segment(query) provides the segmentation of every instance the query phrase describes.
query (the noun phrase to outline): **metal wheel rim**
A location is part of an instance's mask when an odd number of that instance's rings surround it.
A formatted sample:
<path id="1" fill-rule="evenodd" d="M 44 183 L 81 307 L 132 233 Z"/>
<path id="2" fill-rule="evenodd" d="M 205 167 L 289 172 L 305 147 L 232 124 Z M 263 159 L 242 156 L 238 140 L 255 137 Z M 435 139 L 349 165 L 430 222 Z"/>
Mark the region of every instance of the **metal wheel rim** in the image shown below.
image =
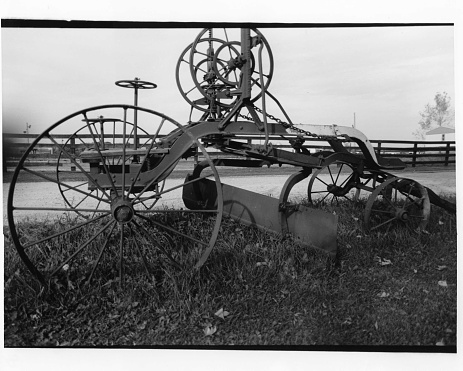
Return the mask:
<path id="1" fill-rule="evenodd" d="M 395 177 L 385 181 L 378 186 L 370 196 L 365 207 L 364 220 L 364 227 L 366 231 L 384 230 L 388 230 L 395 225 L 400 224 L 404 224 L 410 229 L 417 232 L 425 229 L 429 219 L 430 213 L 430 201 L 426 188 L 414 180 L 405 178 Z M 387 205 L 387 209 L 374 205 L 380 195 L 384 204 Z M 403 192 L 398 189 L 398 185 L 405 187 L 411 187 Z M 395 182 L 397 186 L 391 190 L 391 200 L 387 194 Z M 404 197 L 403 204 L 398 202 L 398 197 Z M 412 195 L 413 190 L 417 192 L 419 196 Z M 375 224 L 372 218 L 377 218 L 379 221 Z M 403 219 L 404 211 L 409 215 Z M 418 215 L 411 212 L 418 209 Z"/>
<path id="2" fill-rule="evenodd" d="M 338 197 L 331 193 L 327 190 L 319 191 L 313 191 L 315 181 L 316 182 L 321 183 L 325 186 L 328 187 L 330 184 L 319 178 L 320 175 L 328 170 L 328 174 L 326 174 L 330 176 L 330 179 L 335 186 L 339 180 L 339 177 L 344 167 L 350 168 L 349 174 L 350 173 L 347 177 L 339 186 L 343 186 L 354 174 L 354 168 L 350 164 L 342 162 L 334 162 L 314 172 L 309 181 L 308 186 L 307 192 L 308 198 L 308 202 L 315 205 L 319 205 L 323 203 L 326 199 L 330 198 L 330 204 L 334 204 L 333 203 L 335 199 L 337 204 L 339 203 Z M 337 174 L 331 171 L 330 166 L 336 165 L 340 164 Z M 321 200 L 316 201 L 313 197 L 314 194 L 318 194 L 323 195 Z M 351 202 L 355 200 L 345 196 L 339 196 Z"/>
<path id="3" fill-rule="evenodd" d="M 140 229 L 140 226 L 131 226 L 132 219 L 126 224 L 113 220 L 109 211 L 102 212 L 97 216 L 92 217 L 90 221 L 86 221 L 66 229 L 58 234 L 36 239 L 32 241 L 24 242 L 24 233 L 18 229 L 15 219 L 15 211 L 19 209 L 13 206 L 15 197 L 16 187 L 18 183 L 18 176 L 28 167 L 23 165 L 35 146 L 56 127 L 70 118 L 95 110 L 110 108 L 133 109 L 146 112 L 170 120 L 183 134 L 188 136 L 190 141 L 198 147 L 206 159 L 211 162 L 211 170 L 217 188 L 218 200 L 217 210 L 200 211 L 204 213 L 208 212 L 216 216 L 210 237 L 207 242 L 201 241 L 203 249 L 199 256 L 192 266 L 198 267 L 204 263 L 211 251 L 217 239 L 223 214 L 223 203 L 220 180 L 217 172 L 210 158 L 204 148 L 192 134 L 184 129 L 180 124 L 164 115 L 152 110 L 126 105 L 108 105 L 99 106 L 76 112 L 57 122 L 36 138 L 22 157 L 13 175 L 9 191 L 7 205 L 7 213 L 11 236 L 13 241 L 20 256 L 31 273 L 44 283 L 48 277 L 62 274 L 63 268 L 76 258 L 71 255 L 44 273 L 37 265 L 38 263 L 30 259 L 31 246 L 40 245 L 55 239 L 59 239 L 69 233 L 86 228 L 90 224 L 105 224 L 97 227 L 98 231 L 76 247 L 76 256 L 80 255 L 90 245 L 95 243 L 102 237 L 104 246 L 110 243 L 110 239 L 119 232 L 120 237 L 119 241 L 121 256 L 125 246 L 125 241 L 131 236 L 135 228 Z M 134 242 L 131 247 L 139 252 L 139 247 Z M 156 246 L 159 252 L 163 253 L 162 246 Z M 99 260 L 93 262 L 96 269 Z M 99 253 L 105 253 L 105 246 Z M 164 190 L 159 191 L 165 193 L 171 190 Z M 136 216 L 142 215 L 136 210 Z M 173 161 L 174 165 L 179 161 Z M 148 270 L 144 261 L 145 269 Z M 103 234 L 109 231 L 108 235 Z"/>

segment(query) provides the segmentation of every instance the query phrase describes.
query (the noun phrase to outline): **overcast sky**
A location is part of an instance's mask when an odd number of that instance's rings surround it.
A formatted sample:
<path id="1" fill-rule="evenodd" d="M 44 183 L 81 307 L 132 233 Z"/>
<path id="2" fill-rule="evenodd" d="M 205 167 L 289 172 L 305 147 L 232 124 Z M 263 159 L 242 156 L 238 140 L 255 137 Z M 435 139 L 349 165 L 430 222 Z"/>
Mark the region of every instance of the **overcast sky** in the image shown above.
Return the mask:
<path id="1" fill-rule="evenodd" d="M 275 61 L 274 77 L 269 89 L 281 102 L 292 119 L 296 123 L 352 125 L 356 113 L 356 126 L 371 139 L 413 139 L 412 132 L 416 129 L 420 111 L 431 101 L 437 92 L 446 92 L 454 99 L 454 46 L 453 27 L 449 26 L 427 27 L 320 28 L 277 28 L 261 29 L 272 49 Z M 188 120 L 189 106 L 178 91 L 175 79 L 175 66 L 182 52 L 194 39 L 201 29 L 37 29 L 2 28 L 3 108 L 3 132 L 22 132 L 28 122 L 32 133 L 38 133 L 61 118 L 83 108 L 109 103 L 133 103 L 132 91 L 114 86 L 116 80 L 138 78 L 155 82 L 158 86 L 157 90 L 141 91 L 139 105 L 165 113 L 183 124 Z M 269 112 L 279 117 L 280 112 Z"/>

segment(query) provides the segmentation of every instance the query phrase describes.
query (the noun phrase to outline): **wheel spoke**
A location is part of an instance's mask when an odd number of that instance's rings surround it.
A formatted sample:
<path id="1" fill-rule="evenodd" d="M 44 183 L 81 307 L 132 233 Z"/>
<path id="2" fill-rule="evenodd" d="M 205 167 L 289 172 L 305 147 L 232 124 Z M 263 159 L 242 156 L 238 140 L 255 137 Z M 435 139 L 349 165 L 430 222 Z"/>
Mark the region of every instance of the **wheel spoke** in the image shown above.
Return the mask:
<path id="1" fill-rule="evenodd" d="M 159 222 L 154 220 L 150 220 L 151 223 L 165 230 L 180 236 L 188 239 L 204 246 L 208 246 L 209 244 L 207 243 L 194 238 L 175 229 L 165 225 Z"/>
<path id="2" fill-rule="evenodd" d="M 96 212 L 108 214 L 111 212 L 108 210 L 84 209 L 75 209 L 63 208 L 41 207 L 13 207 L 12 210 L 17 211 L 47 211 L 66 212 L 70 212 L 70 211 L 79 213 L 80 212 L 85 212 L 92 213 Z"/>
<path id="3" fill-rule="evenodd" d="M 327 186 L 329 186 L 329 184 L 324 181 L 320 178 L 316 177 L 318 178 L 315 178 Z"/>
<path id="4" fill-rule="evenodd" d="M 187 185 L 197 182 L 201 180 L 215 175 L 213 174 L 209 174 L 204 176 L 199 177 L 187 182 L 185 182 L 176 186 L 170 188 L 166 190 L 162 190 L 161 192 L 157 193 L 156 197 L 159 197 L 176 189 L 181 188 Z M 140 195 L 142 194 L 155 183 L 156 179 L 153 179 L 132 201 L 134 205 L 139 203 L 140 201 Z"/>
<path id="5" fill-rule="evenodd" d="M 341 163 L 341 165 L 338 170 L 338 175 L 337 173 L 336 180 L 334 182 L 335 186 L 336 185 L 340 175 L 342 171 L 342 169 L 344 165 L 344 163 Z"/>
<path id="6" fill-rule="evenodd" d="M 397 219 L 394 217 L 390 219 L 375 226 L 370 229 L 370 230 L 374 230 L 379 228 L 385 225 L 390 223 L 395 220 Z"/>
<path id="7" fill-rule="evenodd" d="M 95 262 L 91 272 L 87 281 L 87 285 L 88 284 L 90 283 L 94 273 L 103 255 L 105 250 L 107 247 L 109 243 L 110 238 L 117 224 L 117 223 L 114 222 L 106 238 L 106 240 L 100 251 L 99 255 L 96 261 Z"/>
<path id="8" fill-rule="evenodd" d="M 70 190 L 77 189 L 88 184 L 87 182 L 84 182 L 75 186 L 68 186 L 67 189 L 64 189 L 63 192 L 64 193 L 68 192 Z M 74 173 L 76 172 L 59 171 L 59 173 Z M 59 185 L 63 185 L 67 186 L 63 183 L 59 183 Z"/>
<path id="9" fill-rule="evenodd" d="M 88 129 L 91 135 L 95 148 L 97 151 L 100 158 L 106 174 L 112 189 L 116 194 L 117 196 L 117 190 L 114 183 L 107 166 L 106 161 L 104 157 L 101 152 L 100 147 L 98 144 L 92 129 L 91 127 L 95 125 L 94 124 L 92 125 L 90 124 L 88 119 L 86 113 L 83 113 L 84 119 L 87 124 Z M 104 141 L 103 144 L 104 146 Z"/>
<path id="10" fill-rule="evenodd" d="M 49 181 L 56 184 L 63 186 L 67 188 L 66 191 L 71 190 L 78 192 L 87 196 L 88 197 L 93 197 L 93 198 L 101 200 L 101 198 L 98 198 L 94 196 L 92 196 L 87 192 L 81 190 L 76 187 L 59 181 L 55 179 L 40 173 L 41 172 L 37 172 L 25 167 L 22 167 L 22 170 L 36 176 Z M 109 203 L 109 201 L 105 201 L 103 202 Z M 84 183 L 82 184 L 86 184 L 88 183 Z"/>
<path id="11" fill-rule="evenodd" d="M 343 187 L 349 180 L 353 178 L 354 173 L 351 173 L 339 186 L 339 187 Z"/>
<path id="12" fill-rule="evenodd" d="M 48 134 L 48 138 L 60 149 L 60 151 L 66 155 L 76 167 L 78 167 L 81 172 L 82 172 L 95 187 L 99 189 L 105 194 L 108 199 L 110 199 L 109 195 L 108 195 L 102 187 L 98 185 L 95 181 L 82 167 L 75 159 L 74 157 L 65 150 L 63 146 L 62 146 L 52 137 Z"/>
<path id="13" fill-rule="evenodd" d="M 126 148 L 126 136 L 127 116 L 127 110 L 125 107 L 123 110 L 123 132 L 122 136 L 123 136 L 122 140 L 124 145 L 123 144 L 122 151 L 122 166 L 121 164 L 122 170 L 122 195 L 121 195 L 124 199 L 125 195 L 125 176 Z"/>
<path id="14" fill-rule="evenodd" d="M 310 193 L 314 194 L 325 193 L 329 193 L 329 191 L 324 190 L 322 191 L 313 191 Z"/>
<path id="15" fill-rule="evenodd" d="M 133 241 L 137 251 L 139 254 L 143 262 L 144 267 L 148 277 L 150 277 L 149 266 L 148 268 L 148 263 L 144 254 L 143 254 L 141 249 L 137 241 L 136 236 L 134 239 L 133 237 Z M 131 225 L 129 225 L 130 231 L 131 231 L 131 235 L 134 236 L 134 232 Z"/>
<path id="16" fill-rule="evenodd" d="M 112 219 L 108 223 L 97 232 L 87 241 L 78 248 L 74 253 L 61 263 L 59 265 L 51 274 L 51 276 L 55 275 L 63 266 L 69 262 L 76 256 L 81 252 L 88 246 L 101 234 L 112 224 L 115 223 Z"/>
<path id="17" fill-rule="evenodd" d="M 347 199 L 348 201 L 352 202 L 354 201 L 350 199 L 347 195 L 343 195 L 343 197 Z"/>
<path id="18" fill-rule="evenodd" d="M 336 184 L 336 183 L 333 178 L 333 172 L 332 174 L 330 166 L 329 164 L 326 168 L 328 169 L 328 173 L 330 173 L 330 177 L 332 182 L 334 182 L 331 184 Z"/>
<path id="19" fill-rule="evenodd" d="M 197 213 L 204 214 L 217 214 L 219 210 L 215 209 L 207 209 L 195 210 L 183 209 L 180 211 L 177 209 L 149 209 L 145 210 L 137 210 L 136 213 L 141 217 L 143 216 L 138 214 L 154 214 L 152 213 L 162 214 L 177 213 L 181 212 L 183 214 L 199 214 Z"/>
<path id="20" fill-rule="evenodd" d="M 182 266 L 168 253 L 152 235 L 152 234 L 147 231 L 144 227 L 140 225 L 137 221 L 133 220 L 134 225 L 142 232 L 144 236 L 154 244 L 161 253 L 163 253 L 174 266 L 182 270 Z M 148 221 L 151 223 L 156 224 L 151 220 Z"/>
<path id="21" fill-rule="evenodd" d="M 163 118 L 160 124 L 152 138 L 151 144 L 149 148 L 147 148 L 142 164 L 141 164 L 137 173 L 133 180 L 127 193 L 130 194 L 142 170 L 144 164 L 147 162 L 149 154 L 155 144 L 156 139 L 165 121 L 165 118 Z M 144 193 L 143 191 L 137 196 L 139 197 Z"/>
<path id="22" fill-rule="evenodd" d="M 84 222 L 69 228 L 65 230 L 46 237 L 37 241 L 31 242 L 33 243 L 28 243 L 22 246 L 24 250 L 28 249 L 30 247 L 38 244 L 52 239 L 68 233 L 91 223 L 99 220 L 103 218 L 108 215 L 101 215 L 94 219 L 87 221 Z"/>
<path id="23" fill-rule="evenodd" d="M 123 285 L 123 263 L 124 243 L 124 225 L 123 223 L 119 223 L 120 233 L 120 237 L 119 256 L 119 284 L 121 288 Z"/>
<path id="24" fill-rule="evenodd" d="M 378 212 L 380 213 L 389 214 L 390 216 L 391 212 L 387 210 L 375 209 L 371 209 L 371 211 Z"/>
<path id="25" fill-rule="evenodd" d="M 332 193 L 328 192 L 327 191 L 327 195 L 326 195 L 322 198 L 323 199 L 319 201 L 319 203 L 323 203 L 323 201 Z"/>

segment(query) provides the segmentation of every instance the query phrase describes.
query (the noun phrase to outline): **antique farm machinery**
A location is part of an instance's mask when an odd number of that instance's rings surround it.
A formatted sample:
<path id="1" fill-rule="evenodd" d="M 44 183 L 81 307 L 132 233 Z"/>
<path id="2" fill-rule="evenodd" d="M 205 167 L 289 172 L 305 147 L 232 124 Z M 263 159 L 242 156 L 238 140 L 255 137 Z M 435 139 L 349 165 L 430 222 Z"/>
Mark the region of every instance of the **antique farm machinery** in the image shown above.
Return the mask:
<path id="1" fill-rule="evenodd" d="M 182 53 L 176 67 L 176 81 L 181 94 L 191 107 L 190 119 L 185 126 L 158 111 L 138 106 L 138 91 L 157 88 L 155 84 L 138 79 L 117 81 L 116 85 L 134 90 L 134 105 L 117 104 L 92 107 L 73 113 L 51 126 L 34 141 L 21 159 L 10 185 L 7 209 L 11 237 L 21 257 L 30 271 L 42 282 L 51 277 L 83 270 L 86 281 L 92 279 L 105 259 L 113 261 L 122 282 L 124 266 L 140 265 L 149 272 L 152 265 L 168 263 L 180 268 L 199 268 L 204 264 L 219 237 L 223 215 L 227 215 L 240 221 L 273 232 L 293 235 L 298 243 L 323 250 L 334 258 L 337 250 L 337 216 L 315 207 L 317 203 L 335 202 L 340 198 L 358 200 L 362 191 L 370 194 L 366 203 L 364 225 L 367 230 L 385 229 L 397 224 L 406 225 L 416 230 L 424 229 L 429 218 L 430 202 L 454 211 L 454 206 L 438 198 L 432 191 L 412 180 L 394 176 L 388 171 L 404 169 L 405 165 L 398 159 L 387 159 L 377 155 L 367 138 L 355 128 L 332 125 L 295 125 L 269 88 L 274 72 L 273 54 L 265 37 L 256 29 L 243 28 L 230 30 L 204 29 Z M 286 180 L 278 199 L 222 183 L 217 168 L 222 167 L 255 168 L 273 165 L 292 165 L 297 171 Z M 36 149 L 49 146 L 58 154 L 56 165 L 49 168 L 37 167 Z M 308 178 L 308 205 L 290 199 L 291 191 L 295 185 Z M 313 152 L 304 142 L 313 138 L 328 142 L 332 150 Z M 35 231 L 23 219 L 38 214 L 48 227 Z M 45 186 L 49 195 L 39 199 L 28 197 L 30 183 L 35 187 Z M 291 150 L 279 149 L 269 141 L 276 135 L 293 146 Z M 276 118 L 266 111 L 270 103 L 279 109 L 285 120 Z M 260 136 L 261 142 L 255 145 L 245 139 L 250 136 Z M 206 147 L 231 156 L 211 156 Z M 356 144 L 355 151 L 343 144 L 347 141 Z M 190 167 L 187 158 L 199 159 Z M 198 120 L 192 120 L 193 113 L 201 115 Z"/>

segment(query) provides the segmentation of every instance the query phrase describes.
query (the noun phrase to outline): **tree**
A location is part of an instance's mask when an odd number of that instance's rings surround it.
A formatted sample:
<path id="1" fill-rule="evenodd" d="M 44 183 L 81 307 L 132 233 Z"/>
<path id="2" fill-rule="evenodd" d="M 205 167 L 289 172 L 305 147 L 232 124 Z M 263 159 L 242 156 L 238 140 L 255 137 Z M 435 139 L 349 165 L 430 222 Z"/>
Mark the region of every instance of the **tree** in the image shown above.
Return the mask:
<path id="1" fill-rule="evenodd" d="M 446 92 L 441 93 L 437 93 L 434 98 L 434 105 L 426 104 L 424 111 L 420 112 L 421 120 L 418 122 L 419 128 L 412 134 L 419 139 L 424 139 L 427 132 L 437 127 L 443 126 L 445 127 L 454 126 L 454 112 L 451 106 L 451 99 Z"/>

